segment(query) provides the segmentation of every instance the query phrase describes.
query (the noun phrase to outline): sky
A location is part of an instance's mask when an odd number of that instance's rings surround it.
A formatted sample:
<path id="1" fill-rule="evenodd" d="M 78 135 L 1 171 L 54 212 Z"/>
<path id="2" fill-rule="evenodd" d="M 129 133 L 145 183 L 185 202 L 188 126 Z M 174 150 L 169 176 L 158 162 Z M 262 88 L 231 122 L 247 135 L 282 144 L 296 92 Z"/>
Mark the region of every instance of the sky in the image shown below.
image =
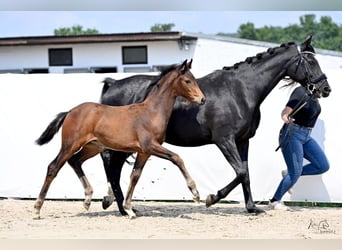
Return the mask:
<path id="1" fill-rule="evenodd" d="M 159 23 L 174 23 L 173 31 L 190 32 L 210 34 L 216 34 L 220 32 L 227 33 L 236 33 L 240 25 L 249 22 L 253 22 L 256 28 L 266 26 L 277 26 L 284 27 L 293 24 L 299 24 L 300 16 L 308 14 L 315 14 L 318 23 L 321 16 L 330 16 L 335 23 L 342 25 L 342 11 L 0 11 L 0 37 L 40 36 L 47 35 L 53 35 L 54 29 L 76 25 L 81 25 L 85 28 L 95 28 L 101 33 L 149 32 L 152 25 Z"/>

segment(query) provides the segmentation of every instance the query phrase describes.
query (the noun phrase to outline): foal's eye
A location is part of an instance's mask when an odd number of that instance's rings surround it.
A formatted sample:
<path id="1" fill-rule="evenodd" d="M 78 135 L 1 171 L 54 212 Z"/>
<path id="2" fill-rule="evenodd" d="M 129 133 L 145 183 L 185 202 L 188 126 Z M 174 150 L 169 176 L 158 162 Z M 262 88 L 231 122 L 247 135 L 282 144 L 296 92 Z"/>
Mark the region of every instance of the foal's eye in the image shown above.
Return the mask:
<path id="1" fill-rule="evenodd" d="M 186 85 L 187 84 L 190 84 L 192 82 L 189 80 L 185 80 Z"/>

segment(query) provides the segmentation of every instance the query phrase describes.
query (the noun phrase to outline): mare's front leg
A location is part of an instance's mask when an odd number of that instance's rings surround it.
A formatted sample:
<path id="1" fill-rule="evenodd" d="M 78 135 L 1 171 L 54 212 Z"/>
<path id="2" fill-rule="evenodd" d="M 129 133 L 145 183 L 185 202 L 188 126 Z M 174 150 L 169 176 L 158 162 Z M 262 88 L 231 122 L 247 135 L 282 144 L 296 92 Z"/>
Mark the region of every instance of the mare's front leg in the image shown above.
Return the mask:
<path id="1" fill-rule="evenodd" d="M 236 174 L 236 176 L 233 181 L 223 188 L 218 191 L 216 195 L 212 194 L 209 195 L 206 200 L 206 206 L 208 207 L 216 203 L 227 196 L 238 184 L 242 184 L 247 211 L 250 213 L 254 213 L 258 214 L 264 212 L 263 210 L 256 207 L 251 194 L 249 174 L 247 160 L 248 162 L 248 142 L 240 145 L 239 149 L 236 144 L 234 138 L 226 138 L 226 139 L 217 144 L 217 145 L 227 160 L 233 168 Z M 239 150 L 243 153 L 240 154 Z"/>
<path id="2" fill-rule="evenodd" d="M 250 186 L 250 180 L 248 162 L 248 158 L 249 142 L 248 140 L 244 142 L 241 142 L 237 145 L 241 160 L 242 160 L 242 167 L 246 172 L 245 178 L 241 182 L 243 190 L 246 208 L 249 213 L 253 213 L 258 214 L 265 213 L 265 211 L 257 207 L 256 206 L 253 200 L 252 196 L 252 192 Z"/>
<path id="3" fill-rule="evenodd" d="M 193 200 L 197 203 L 201 202 L 200 201 L 200 196 L 198 190 L 197 190 L 195 181 L 192 178 L 186 168 L 183 161 L 180 156 L 173 152 L 157 144 L 153 144 L 151 154 L 159 157 L 165 159 L 169 160 L 178 167 L 185 179 L 188 187 L 191 192 L 193 195 Z"/>
<path id="4" fill-rule="evenodd" d="M 130 181 L 127 192 L 123 207 L 130 219 L 136 218 L 136 215 L 132 208 L 132 203 L 131 205 L 134 189 L 141 175 L 143 169 L 146 163 L 146 162 L 150 156 L 150 154 L 148 154 L 138 153 L 137 156 L 133 169 L 130 176 Z"/>

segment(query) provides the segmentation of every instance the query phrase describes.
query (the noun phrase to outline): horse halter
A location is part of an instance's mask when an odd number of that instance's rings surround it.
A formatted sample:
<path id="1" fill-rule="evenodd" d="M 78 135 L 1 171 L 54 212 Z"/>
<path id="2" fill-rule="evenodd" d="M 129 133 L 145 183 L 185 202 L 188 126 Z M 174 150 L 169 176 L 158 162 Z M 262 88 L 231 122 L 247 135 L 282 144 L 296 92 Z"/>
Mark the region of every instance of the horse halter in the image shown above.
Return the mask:
<path id="1" fill-rule="evenodd" d="M 306 54 L 310 54 L 314 56 L 315 56 L 315 53 L 308 51 L 303 51 L 302 53 L 298 47 L 298 52 L 296 66 L 295 74 L 296 74 L 300 65 L 303 64 L 304 68 L 304 74 L 306 79 L 307 89 L 310 94 L 313 94 L 320 90 L 323 85 L 323 81 L 328 79 L 324 73 L 319 76 L 315 78 L 311 78 L 309 72 L 309 68 L 308 70 L 307 64 L 303 55 Z"/>

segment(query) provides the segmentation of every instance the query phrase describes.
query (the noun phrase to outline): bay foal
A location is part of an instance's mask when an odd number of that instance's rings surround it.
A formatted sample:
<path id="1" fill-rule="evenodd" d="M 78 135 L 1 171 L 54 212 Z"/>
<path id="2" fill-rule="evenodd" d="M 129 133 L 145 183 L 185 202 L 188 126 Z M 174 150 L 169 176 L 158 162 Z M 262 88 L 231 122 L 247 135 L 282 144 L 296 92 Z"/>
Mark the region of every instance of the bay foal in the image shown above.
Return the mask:
<path id="1" fill-rule="evenodd" d="M 185 60 L 181 66 L 175 66 L 163 74 L 151 92 L 142 103 L 114 107 L 96 103 L 83 103 L 66 112 L 61 113 L 54 119 L 36 142 L 41 145 L 50 141 L 62 126 L 62 145 L 57 157 L 49 164 L 47 174 L 41 190 L 34 206 L 34 219 L 40 219 L 40 211 L 51 183 L 59 171 L 67 161 L 75 171 L 84 187 L 86 198 L 84 203 L 85 209 L 89 208 L 93 190 L 81 167 L 83 162 L 106 149 L 111 149 L 126 152 L 138 152 L 132 172 L 125 201 L 124 208 L 130 218 L 135 218 L 131 203 L 133 192 L 148 158 L 152 155 L 169 160 L 179 167 L 196 202 L 200 199 L 195 183 L 184 166 L 183 160 L 176 154 L 161 146 L 165 139 L 166 128 L 177 96 L 181 96 L 190 101 L 200 104 L 204 104 L 205 98 L 190 70 L 191 64 Z"/>

